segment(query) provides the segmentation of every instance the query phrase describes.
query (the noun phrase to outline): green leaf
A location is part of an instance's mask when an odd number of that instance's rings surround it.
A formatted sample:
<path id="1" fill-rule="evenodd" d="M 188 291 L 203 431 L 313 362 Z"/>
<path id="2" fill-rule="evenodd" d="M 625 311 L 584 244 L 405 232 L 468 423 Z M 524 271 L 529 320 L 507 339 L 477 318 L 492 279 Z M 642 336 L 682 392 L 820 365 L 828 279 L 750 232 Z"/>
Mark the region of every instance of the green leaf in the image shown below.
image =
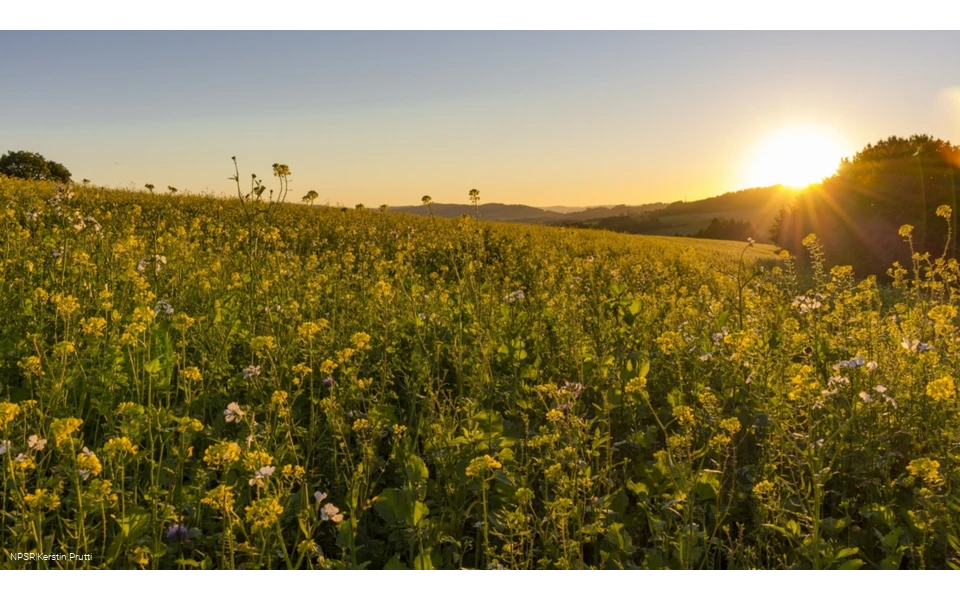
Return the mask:
<path id="1" fill-rule="evenodd" d="M 435 568 L 429 550 L 425 548 L 414 560 L 414 569 L 419 570 L 432 570 Z"/>
<path id="2" fill-rule="evenodd" d="M 175 565 L 180 566 L 186 567 L 197 568 L 197 569 L 201 568 L 201 563 L 193 559 L 175 559 Z"/>
<path id="3" fill-rule="evenodd" d="M 842 549 L 838 552 L 836 556 L 836 560 L 837 560 L 851 556 L 856 556 L 859 552 L 859 548 L 852 547 L 850 548 L 846 548 Z"/>
<path id="4" fill-rule="evenodd" d="M 416 501 L 414 505 L 412 516 L 412 521 L 410 524 L 414 526 L 420 526 L 423 521 L 430 513 L 429 508 L 422 502 Z"/>
<path id="5" fill-rule="evenodd" d="M 800 527 L 797 522 L 791 519 L 787 523 L 787 529 L 795 536 L 800 536 Z"/>
<path id="6" fill-rule="evenodd" d="M 720 471 L 704 470 L 698 474 L 697 480 L 693 489 L 694 493 L 700 498 L 704 500 L 712 500 L 716 498 L 720 487 Z"/>
<path id="7" fill-rule="evenodd" d="M 858 570 L 864 565 L 864 561 L 860 559 L 851 559 L 841 564 L 838 568 L 841 570 Z"/>
<path id="8" fill-rule="evenodd" d="M 429 477 L 429 471 L 425 463 L 420 457 L 415 454 L 409 454 L 404 463 L 404 472 L 407 482 L 414 485 L 425 482 Z"/>
<path id="9" fill-rule="evenodd" d="M 716 329 L 718 330 L 722 329 L 727 322 L 729 318 L 730 314 L 730 310 L 728 309 L 720 313 L 717 318 Z"/>
<path id="10" fill-rule="evenodd" d="M 885 570 L 899 570 L 902 560 L 903 554 L 902 552 L 889 556 L 885 557 L 880 563 L 881 568 Z"/>

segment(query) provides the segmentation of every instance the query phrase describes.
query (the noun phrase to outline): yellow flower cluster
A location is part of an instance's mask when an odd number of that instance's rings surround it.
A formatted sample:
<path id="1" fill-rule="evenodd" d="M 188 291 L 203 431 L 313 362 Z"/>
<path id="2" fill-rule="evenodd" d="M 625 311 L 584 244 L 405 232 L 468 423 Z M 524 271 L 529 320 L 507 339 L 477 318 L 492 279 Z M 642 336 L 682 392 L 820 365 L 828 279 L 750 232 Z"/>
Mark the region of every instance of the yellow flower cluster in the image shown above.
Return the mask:
<path id="1" fill-rule="evenodd" d="M 250 505 L 246 507 L 246 519 L 251 525 L 252 531 L 256 533 L 269 528 L 276 524 L 283 512 L 283 508 L 279 501 L 274 497 L 267 497 L 255 501 Z"/>
<path id="2" fill-rule="evenodd" d="M 17 416 L 20 412 L 20 406 L 14 403 L 5 401 L 0 403 L 0 431 L 4 430 Z"/>
<path id="3" fill-rule="evenodd" d="M 928 383 L 926 387 L 926 394 L 938 402 L 944 402 L 952 400 L 956 397 L 956 392 L 954 379 L 949 374 Z"/>
<path id="4" fill-rule="evenodd" d="M 203 460 L 211 468 L 228 467 L 240 460 L 241 452 L 241 448 L 236 442 L 228 441 L 222 441 L 207 448 Z"/>
<path id="5" fill-rule="evenodd" d="M 135 455 L 138 449 L 127 436 L 111 438 L 104 446 L 103 450 L 106 455 L 111 458 L 123 458 Z"/>
<path id="6" fill-rule="evenodd" d="M 472 459 L 465 471 L 467 477 L 474 478 L 481 478 L 490 473 L 502 467 L 501 463 L 489 455 L 483 455 Z"/>

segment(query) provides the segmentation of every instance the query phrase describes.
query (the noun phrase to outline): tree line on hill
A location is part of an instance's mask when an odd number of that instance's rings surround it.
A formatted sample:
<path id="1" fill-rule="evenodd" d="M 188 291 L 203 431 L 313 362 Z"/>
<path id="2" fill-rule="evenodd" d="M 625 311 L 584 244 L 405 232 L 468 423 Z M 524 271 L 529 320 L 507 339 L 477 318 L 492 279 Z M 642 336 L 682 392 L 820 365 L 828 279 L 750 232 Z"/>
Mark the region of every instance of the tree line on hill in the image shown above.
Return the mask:
<path id="1" fill-rule="evenodd" d="M 912 225 L 913 248 L 919 253 L 928 253 L 934 259 L 946 253 L 947 258 L 957 258 L 957 200 L 960 194 L 960 147 L 928 135 L 914 135 L 908 138 L 893 136 L 867 146 L 850 159 L 844 159 L 835 174 L 801 192 L 793 202 L 782 210 L 770 231 L 772 242 L 798 256 L 806 256 L 803 239 L 814 232 L 822 245 L 829 265 L 852 265 L 859 275 L 885 274 L 895 260 L 908 268 L 911 264 L 910 247 L 900 235 L 901 225 Z M 938 208 L 945 205 L 950 208 L 947 220 Z"/>

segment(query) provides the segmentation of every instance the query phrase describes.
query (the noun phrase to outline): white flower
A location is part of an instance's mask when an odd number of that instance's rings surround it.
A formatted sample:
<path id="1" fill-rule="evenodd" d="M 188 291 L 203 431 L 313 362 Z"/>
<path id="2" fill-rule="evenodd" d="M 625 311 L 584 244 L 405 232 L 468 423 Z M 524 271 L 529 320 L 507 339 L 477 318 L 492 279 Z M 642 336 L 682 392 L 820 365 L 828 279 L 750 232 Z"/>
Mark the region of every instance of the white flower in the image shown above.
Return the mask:
<path id="1" fill-rule="evenodd" d="M 858 395 L 863 401 L 867 403 L 872 402 L 872 397 L 864 391 L 861 391 Z"/>
<path id="2" fill-rule="evenodd" d="M 872 389 L 877 392 L 882 394 L 886 392 L 888 389 L 887 387 L 878 384 Z"/>
<path id="3" fill-rule="evenodd" d="M 318 504 L 322 502 L 327 496 L 327 493 L 318 491 L 314 492 L 314 496 Z"/>
<path id="4" fill-rule="evenodd" d="M 322 507 L 320 515 L 323 521 L 328 521 L 339 522 L 343 519 L 343 515 L 339 514 L 339 509 L 331 503 L 328 503 Z"/>
<path id="5" fill-rule="evenodd" d="M 271 476 L 275 471 L 275 467 L 271 466 L 264 466 L 254 473 L 254 477 L 249 480 L 249 485 L 253 486 L 261 487 L 265 484 L 263 480 Z"/>
<path id="6" fill-rule="evenodd" d="M 142 257 L 138 263 L 137 267 L 137 271 L 140 272 L 144 272 L 146 268 L 147 262 L 148 259 L 146 257 Z"/>
<path id="7" fill-rule="evenodd" d="M 870 361 L 865 364 L 868 371 L 872 371 L 876 369 L 878 367 L 878 363 L 875 361 Z"/>
<path id="8" fill-rule="evenodd" d="M 801 313 L 804 314 L 822 307 L 822 303 L 816 297 L 798 296 L 793 300 L 791 304 L 794 308 L 798 308 Z M 821 298 L 823 296 L 816 295 Z"/>
<path id="9" fill-rule="evenodd" d="M 2 440 L 0 443 L 0 456 L 4 455 L 10 450 L 11 444 L 10 440 Z"/>
<path id="10" fill-rule="evenodd" d="M 755 241 L 752 237 L 748 237 L 747 240 L 749 244 L 750 247 L 754 246 L 755 242 Z"/>
<path id="11" fill-rule="evenodd" d="M 244 380 L 246 380 L 259 375 L 261 372 L 261 367 L 252 365 L 243 369 Z"/>
<path id="12" fill-rule="evenodd" d="M 506 302 L 511 303 L 525 299 L 525 293 L 521 290 L 517 290 L 512 292 L 504 297 L 503 300 Z"/>
<path id="13" fill-rule="evenodd" d="M 36 435 L 31 435 L 28 439 L 28 448 L 37 452 L 42 451 L 48 441 L 45 439 L 41 439 Z"/>
<path id="14" fill-rule="evenodd" d="M 225 421 L 229 423 L 232 422 L 237 422 L 241 421 L 245 413 L 240 409 L 239 405 L 235 402 L 231 402 L 224 411 Z"/>
<path id="15" fill-rule="evenodd" d="M 865 364 L 863 359 L 859 354 L 855 358 L 848 360 L 841 361 L 835 368 L 857 368 Z"/>
<path id="16" fill-rule="evenodd" d="M 903 348 L 909 351 L 918 352 L 922 352 L 934 349 L 932 346 L 926 343 L 920 341 L 916 339 L 911 340 L 907 338 L 902 338 L 901 344 Z"/>

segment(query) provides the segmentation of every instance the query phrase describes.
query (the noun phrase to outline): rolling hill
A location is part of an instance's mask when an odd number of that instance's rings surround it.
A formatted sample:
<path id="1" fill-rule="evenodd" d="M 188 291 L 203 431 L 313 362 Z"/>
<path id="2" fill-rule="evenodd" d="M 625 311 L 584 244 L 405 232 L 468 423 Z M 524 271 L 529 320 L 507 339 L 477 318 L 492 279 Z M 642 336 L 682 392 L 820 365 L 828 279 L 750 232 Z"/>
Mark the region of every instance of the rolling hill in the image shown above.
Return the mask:
<path id="1" fill-rule="evenodd" d="M 735 191 L 696 201 L 665 203 L 661 202 L 639 205 L 611 205 L 574 209 L 567 207 L 540 208 L 520 204 L 516 205 L 496 203 L 480 204 L 480 215 L 483 220 L 564 225 L 634 233 L 665 235 L 694 235 L 708 227 L 713 219 L 748 221 L 760 239 L 764 239 L 781 207 L 794 198 L 796 191 L 786 186 L 776 185 Z M 434 204 L 432 208 L 436 216 L 453 218 L 476 213 L 471 204 Z M 422 206 L 391 207 L 391 211 L 423 215 L 430 215 L 430 208 Z"/>

